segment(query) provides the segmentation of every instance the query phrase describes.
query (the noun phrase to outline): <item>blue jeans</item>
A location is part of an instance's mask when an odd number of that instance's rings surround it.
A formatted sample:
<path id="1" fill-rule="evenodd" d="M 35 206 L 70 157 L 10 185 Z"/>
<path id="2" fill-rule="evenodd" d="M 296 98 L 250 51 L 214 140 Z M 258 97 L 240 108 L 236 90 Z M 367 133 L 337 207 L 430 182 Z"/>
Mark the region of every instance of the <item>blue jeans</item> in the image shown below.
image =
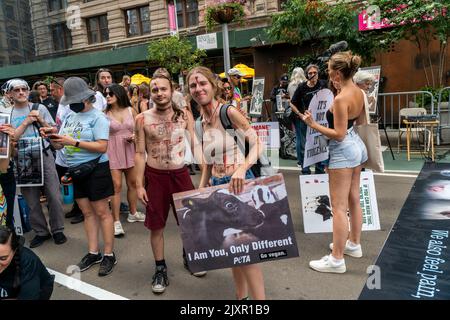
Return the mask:
<path id="1" fill-rule="evenodd" d="M 368 158 L 366 146 L 354 129 L 352 127 L 346 131 L 347 133 L 343 141 L 330 140 L 329 147 L 330 156 L 329 165 L 329 169 L 354 168 L 366 162 Z"/>
<path id="2" fill-rule="evenodd" d="M 309 167 L 305 168 L 303 166 L 306 139 L 307 125 L 301 120 L 297 117 L 295 117 L 293 122 L 294 124 L 296 136 L 297 165 L 302 166 L 302 174 L 311 174 L 311 171 Z M 315 163 L 315 173 L 318 174 L 324 173 L 324 163 Z"/>
<path id="3" fill-rule="evenodd" d="M 231 176 L 225 176 L 220 178 L 216 177 L 212 176 L 214 177 L 211 177 L 211 182 L 212 186 L 213 186 L 230 183 L 229 182 L 231 181 Z M 247 170 L 246 174 L 245 179 L 251 179 L 256 178 L 251 170 Z"/>

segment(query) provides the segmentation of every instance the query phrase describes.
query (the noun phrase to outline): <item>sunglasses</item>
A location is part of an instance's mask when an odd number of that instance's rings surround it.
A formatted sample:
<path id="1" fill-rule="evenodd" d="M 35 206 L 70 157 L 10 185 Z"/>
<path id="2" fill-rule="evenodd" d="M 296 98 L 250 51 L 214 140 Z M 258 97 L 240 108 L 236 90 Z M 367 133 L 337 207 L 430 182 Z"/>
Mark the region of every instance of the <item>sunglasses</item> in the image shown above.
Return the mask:
<path id="1" fill-rule="evenodd" d="M 231 87 L 223 87 L 224 90 L 229 91 L 231 90 Z"/>
<path id="2" fill-rule="evenodd" d="M 316 72 L 308 72 L 308 75 L 315 75 L 318 73 Z"/>
<path id="3" fill-rule="evenodd" d="M 110 91 L 108 92 L 104 92 L 103 95 L 105 97 L 110 96 L 108 97 L 113 97 L 114 95 L 114 93 Z"/>

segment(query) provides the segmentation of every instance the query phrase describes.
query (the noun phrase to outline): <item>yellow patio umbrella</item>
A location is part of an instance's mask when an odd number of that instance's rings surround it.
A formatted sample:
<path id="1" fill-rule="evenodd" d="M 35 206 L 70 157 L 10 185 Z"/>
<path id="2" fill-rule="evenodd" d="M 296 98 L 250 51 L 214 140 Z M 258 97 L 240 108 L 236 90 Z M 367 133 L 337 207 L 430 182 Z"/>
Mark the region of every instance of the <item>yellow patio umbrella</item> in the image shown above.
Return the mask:
<path id="1" fill-rule="evenodd" d="M 244 74 L 243 78 L 253 78 L 255 75 L 255 71 L 254 69 L 249 67 L 244 64 L 238 64 L 233 67 L 233 68 L 237 69 L 243 73 Z M 224 72 L 219 75 L 221 78 L 225 78 L 225 72 Z"/>
<path id="2" fill-rule="evenodd" d="M 144 82 L 147 84 L 149 84 L 151 80 L 152 79 L 144 76 L 144 75 L 137 73 L 138 74 L 134 74 L 131 78 L 131 84 L 134 84 L 139 85 Z"/>

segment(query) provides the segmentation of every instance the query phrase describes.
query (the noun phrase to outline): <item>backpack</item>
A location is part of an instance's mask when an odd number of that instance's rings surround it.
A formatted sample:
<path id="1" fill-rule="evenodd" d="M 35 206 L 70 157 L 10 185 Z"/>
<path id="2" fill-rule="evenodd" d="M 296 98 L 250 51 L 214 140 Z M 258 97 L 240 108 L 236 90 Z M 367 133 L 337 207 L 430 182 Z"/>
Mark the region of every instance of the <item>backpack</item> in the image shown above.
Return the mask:
<path id="1" fill-rule="evenodd" d="M 244 150 L 245 157 L 247 157 L 250 149 L 249 144 L 246 140 L 244 145 L 242 145 L 242 141 L 240 141 L 236 135 L 230 119 L 227 113 L 229 107 L 233 106 L 228 104 L 223 104 L 220 108 L 219 113 L 219 117 L 222 125 L 226 132 L 231 135 L 241 151 Z M 255 177 L 268 176 L 274 174 L 273 168 L 271 166 L 270 162 L 267 158 L 265 154 L 262 154 L 257 161 L 250 169 Z M 202 120 L 202 116 L 200 116 L 196 119 L 195 126 L 195 132 L 198 139 L 202 142 L 203 133 Z"/>

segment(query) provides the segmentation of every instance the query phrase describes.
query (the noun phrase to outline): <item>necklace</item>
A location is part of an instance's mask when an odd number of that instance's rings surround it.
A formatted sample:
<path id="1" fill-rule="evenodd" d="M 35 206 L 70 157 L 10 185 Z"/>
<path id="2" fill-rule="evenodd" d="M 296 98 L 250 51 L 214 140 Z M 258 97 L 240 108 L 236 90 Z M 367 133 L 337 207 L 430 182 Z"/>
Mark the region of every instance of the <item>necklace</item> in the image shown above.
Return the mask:
<path id="1" fill-rule="evenodd" d="M 214 110 L 214 111 L 209 119 L 205 116 L 204 117 L 204 122 L 207 124 L 211 124 L 217 111 L 219 108 L 220 103 L 218 101 L 217 104 Z"/>

